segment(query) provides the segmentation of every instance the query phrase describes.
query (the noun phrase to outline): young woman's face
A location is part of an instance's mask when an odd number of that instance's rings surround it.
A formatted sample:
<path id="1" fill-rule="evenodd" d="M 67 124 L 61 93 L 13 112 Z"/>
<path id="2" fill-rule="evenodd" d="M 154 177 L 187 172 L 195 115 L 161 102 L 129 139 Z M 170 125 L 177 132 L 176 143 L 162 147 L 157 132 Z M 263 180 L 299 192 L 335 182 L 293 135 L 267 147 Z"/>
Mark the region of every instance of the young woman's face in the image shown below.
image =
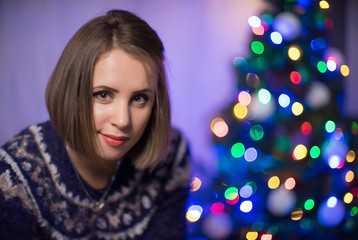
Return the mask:
<path id="1" fill-rule="evenodd" d="M 96 136 L 98 144 L 98 152 L 103 159 L 114 161 L 119 160 L 138 142 L 144 131 L 150 118 L 154 102 L 154 93 L 155 79 L 147 72 L 143 63 L 120 49 L 114 49 L 102 56 L 94 67 L 93 86 L 93 113 L 96 130 Z"/>

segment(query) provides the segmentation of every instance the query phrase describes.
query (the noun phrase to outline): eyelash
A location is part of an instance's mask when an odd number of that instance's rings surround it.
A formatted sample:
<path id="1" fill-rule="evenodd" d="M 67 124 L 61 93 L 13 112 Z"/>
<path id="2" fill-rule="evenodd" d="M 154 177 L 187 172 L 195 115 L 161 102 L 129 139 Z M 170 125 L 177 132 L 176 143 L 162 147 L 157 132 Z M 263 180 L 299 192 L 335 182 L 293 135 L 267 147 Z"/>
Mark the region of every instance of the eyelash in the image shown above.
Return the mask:
<path id="1" fill-rule="evenodd" d="M 100 92 L 96 92 L 92 95 L 95 97 L 100 101 L 102 102 L 106 102 L 109 101 L 108 97 L 112 98 L 112 94 L 110 92 L 104 91 L 98 91 Z M 145 104 L 149 99 L 149 97 L 145 94 L 137 94 L 139 95 L 134 95 L 131 100 L 136 103 L 140 104 L 141 105 Z M 139 98 L 141 99 L 138 99 Z"/>
<path id="2" fill-rule="evenodd" d="M 147 102 L 149 98 L 147 95 L 143 94 L 139 94 L 132 97 L 132 99 L 133 102 L 138 102 L 139 104 L 143 104 Z M 141 99 L 140 101 L 135 99 L 137 98 L 141 98 Z"/>
<path id="3" fill-rule="evenodd" d="M 107 97 L 112 97 L 111 93 L 106 91 L 98 91 L 100 92 L 96 92 L 92 95 L 95 97 L 99 100 L 103 102 L 107 101 L 109 99 L 104 99 Z M 102 95 L 104 94 L 105 96 Z"/>

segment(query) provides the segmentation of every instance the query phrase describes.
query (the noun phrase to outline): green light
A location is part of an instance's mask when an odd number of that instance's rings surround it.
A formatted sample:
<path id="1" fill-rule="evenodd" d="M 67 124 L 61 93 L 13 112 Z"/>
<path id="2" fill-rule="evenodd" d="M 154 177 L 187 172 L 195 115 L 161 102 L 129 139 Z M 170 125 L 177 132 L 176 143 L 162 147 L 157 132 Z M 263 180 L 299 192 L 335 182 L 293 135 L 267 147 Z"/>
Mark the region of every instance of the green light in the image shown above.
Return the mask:
<path id="1" fill-rule="evenodd" d="M 251 48 L 254 53 L 258 54 L 262 54 L 264 50 L 264 45 L 259 41 L 255 41 L 251 43 Z"/>
<path id="2" fill-rule="evenodd" d="M 229 200 L 234 200 L 238 195 L 238 189 L 235 187 L 232 187 L 228 188 L 225 192 L 225 198 Z"/>
<path id="3" fill-rule="evenodd" d="M 263 137 L 264 133 L 262 126 L 261 126 L 257 124 L 255 124 L 255 125 L 251 127 L 250 131 L 250 135 L 253 140 L 256 141 L 260 140 Z"/>
<path id="4" fill-rule="evenodd" d="M 315 204 L 314 201 L 315 200 L 309 199 L 304 203 L 304 208 L 309 211 L 310 210 L 312 210 Z"/>
<path id="5" fill-rule="evenodd" d="M 264 89 L 260 89 L 258 93 L 258 97 L 259 101 L 263 104 L 268 104 L 271 100 L 271 94 L 268 90 Z"/>
<path id="6" fill-rule="evenodd" d="M 318 71 L 322 72 L 320 73 L 325 73 L 327 70 L 327 66 L 325 62 L 321 61 L 320 60 L 317 64 L 317 67 Z"/>
<path id="7" fill-rule="evenodd" d="M 245 148 L 243 144 L 241 143 L 236 143 L 232 146 L 231 151 L 231 155 L 235 158 L 239 158 L 243 156 L 245 152 Z"/>
<path id="8" fill-rule="evenodd" d="M 352 217 L 356 215 L 357 215 L 358 211 L 358 207 L 353 207 L 350 212 L 350 214 Z"/>
<path id="9" fill-rule="evenodd" d="M 313 146 L 310 150 L 310 156 L 313 158 L 318 158 L 320 156 L 320 152 L 321 152 L 319 147 L 317 146 Z"/>
<path id="10" fill-rule="evenodd" d="M 278 137 L 274 140 L 274 144 L 275 148 L 283 152 L 287 152 L 290 151 L 291 147 L 291 143 L 290 138 L 286 137 Z"/>
<path id="11" fill-rule="evenodd" d="M 270 15 L 266 13 L 262 15 L 261 18 L 263 20 L 269 25 L 272 25 L 274 21 L 273 17 Z"/>
<path id="12" fill-rule="evenodd" d="M 336 125 L 333 121 L 329 120 L 330 121 L 327 121 L 325 125 L 325 130 L 329 133 L 333 133 L 331 132 L 335 131 Z"/>
<path id="13" fill-rule="evenodd" d="M 255 193 L 257 189 L 257 186 L 255 182 L 249 182 L 246 184 L 245 185 L 251 186 L 251 187 L 253 191 L 253 193 Z"/>

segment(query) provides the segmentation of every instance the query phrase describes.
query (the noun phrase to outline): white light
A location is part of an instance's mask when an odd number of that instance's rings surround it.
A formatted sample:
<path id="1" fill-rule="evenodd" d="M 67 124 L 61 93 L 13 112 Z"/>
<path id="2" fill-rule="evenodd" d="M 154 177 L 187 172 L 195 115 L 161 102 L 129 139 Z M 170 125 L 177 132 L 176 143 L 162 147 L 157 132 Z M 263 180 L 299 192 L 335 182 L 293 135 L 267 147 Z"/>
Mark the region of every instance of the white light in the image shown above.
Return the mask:
<path id="1" fill-rule="evenodd" d="M 243 201 L 240 206 L 240 210 L 245 213 L 247 213 L 251 211 L 253 207 L 253 205 L 251 201 L 247 200 L 245 201 Z"/>
<path id="2" fill-rule="evenodd" d="M 327 202 L 327 206 L 332 208 L 335 207 L 338 201 L 336 197 L 333 196 L 329 198 Z"/>
<path id="3" fill-rule="evenodd" d="M 332 169 L 336 169 L 340 164 L 341 160 L 340 162 L 340 157 L 336 155 L 334 155 L 330 157 L 329 160 L 329 165 Z"/>
<path id="4" fill-rule="evenodd" d="M 281 34 L 278 32 L 272 32 L 270 35 L 271 40 L 273 43 L 279 45 L 277 44 L 281 44 L 283 39 Z"/>
<path id="5" fill-rule="evenodd" d="M 261 26 L 261 21 L 259 17 L 255 16 L 251 16 L 250 18 L 249 16 L 248 22 L 251 27 L 255 27 L 256 28 Z"/>
<path id="6" fill-rule="evenodd" d="M 285 108 L 290 104 L 290 100 L 289 96 L 285 94 L 281 94 L 279 97 L 278 101 L 281 107 Z"/>
<path id="7" fill-rule="evenodd" d="M 327 69 L 332 72 L 333 71 L 335 71 L 337 67 L 336 62 L 333 60 L 328 60 L 327 63 Z"/>

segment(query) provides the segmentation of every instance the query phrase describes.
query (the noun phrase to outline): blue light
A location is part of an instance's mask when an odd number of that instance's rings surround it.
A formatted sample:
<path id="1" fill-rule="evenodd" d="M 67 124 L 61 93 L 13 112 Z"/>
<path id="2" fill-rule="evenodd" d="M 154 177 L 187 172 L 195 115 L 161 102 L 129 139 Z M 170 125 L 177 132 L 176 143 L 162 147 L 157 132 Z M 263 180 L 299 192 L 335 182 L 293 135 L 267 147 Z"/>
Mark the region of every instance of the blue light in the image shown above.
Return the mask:
<path id="1" fill-rule="evenodd" d="M 309 0 L 297 0 L 297 5 L 298 5 L 305 8 L 309 7 Z"/>
<path id="2" fill-rule="evenodd" d="M 258 154 L 256 149 L 252 147 L 250 148 L 248 148 L 245 152 L 244 157 L 246 161 L 251 162 L 256 160 Z"/>
<path id="3" fill-rule="evenodd" d="M 280 33 L 275 31 L 276 32 L 272 32 L 270 35 L 271 40 L 274 44 L 278 45 L 282 43 L 283 39 L 281 34 Z"/>
<path id="4" fill-rule="evenodd" d="M 322 38 L 319 38 L 312 40 L 310 46 L 311 44 L 311 48 L 315 51 L 317 51 L 321 49 L 325 49 L 327 46 L 326 41 Z"/>

